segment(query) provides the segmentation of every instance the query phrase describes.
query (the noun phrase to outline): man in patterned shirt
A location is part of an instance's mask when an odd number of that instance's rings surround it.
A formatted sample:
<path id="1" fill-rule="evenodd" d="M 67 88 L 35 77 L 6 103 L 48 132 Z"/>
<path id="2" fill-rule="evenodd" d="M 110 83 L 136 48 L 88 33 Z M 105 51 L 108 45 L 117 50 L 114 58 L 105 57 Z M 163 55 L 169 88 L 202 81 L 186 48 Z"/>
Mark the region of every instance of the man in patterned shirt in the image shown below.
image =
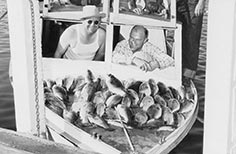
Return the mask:
<path id="1" fill-rule="evenodd" d="M 140 25 L 135 25 L 131 30 L 130 35 L 128 40 L 123 40 L 118 43 L 115 48 L 112 55 L 112 61 L 113 63 L 124 64 L 128 65 L 129 64 L 135 65 L 139 67 L 142 70 L 146 72 L 148 71 L 152 71 L 157 68 L 162 69 L 163 69 L 170 66 L 174 66 L 174 59 L 165 53 L 159 48 L 148 41 L 148 30 L 144 27 Z"/>

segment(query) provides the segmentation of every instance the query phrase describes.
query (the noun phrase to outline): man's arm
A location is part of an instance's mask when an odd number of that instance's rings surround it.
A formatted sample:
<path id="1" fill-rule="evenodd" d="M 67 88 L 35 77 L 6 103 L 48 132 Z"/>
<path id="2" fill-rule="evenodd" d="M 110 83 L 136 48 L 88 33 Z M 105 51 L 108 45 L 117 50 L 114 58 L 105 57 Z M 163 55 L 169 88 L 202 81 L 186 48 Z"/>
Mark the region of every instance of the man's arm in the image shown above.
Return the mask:
<path id="1" fill-rule="evenodd" d="M 149 63 L 152 67 L 157 68 L 157 67 L 161 69 L 163 69 L 170 66 L 174 66 L 174 59 L 165 53 L 161 49 L 156 46 L 152 45 L 154 44 L 148 43 L 150 44 L 145 44 L 145 46 L 143 50 L 149 54 L 150 54 L 150 57 L 151 55 L 153 60 L 150 62 Z"/>
<path id="2" fill-rule="evenodd" d="M 75 34 L 76 34 L 73 30 L 73 29 L 69 27 L 70 28 L 68 28 L 64 31 L 60 37 L 57 47 L 56 52 L 55 50 L 54 57 L 57 58 L 62 58 L 62 57 L 68 49 L 70 46 L 70 44 L 76 40 L 76 38 Z"/>
<path id="3" fill-rule="evenodd" d="M 117 44 L 112 54 L 112 61 L 113 63 L 124 64 L 131 64 L 132 53 L 130 52 L 133 52 L 129 50 L 128 44 L 127 40 L 123 40 L 118 43 Z"/>
<path id="4" fill-rule="evenodd" d="M 98 51 L 97 51 L 95 56 L 93 60 L 98 61 L 104 61 L 105 53 L 105 47 L 106 37 L 106 33 L 104 29 L 99 29 L 99 37 L 98 44 L 99 42 L 99 47 Z"/>
<path id="5" fill-rule="evenodd" d="M 63 48 L 60 42 L 59 42 L 56 50 L 54 54 L 54 58 L 62 58 L 62 57 L 69 47 L 69 43 L 67 46 L 68 47 Z"/>

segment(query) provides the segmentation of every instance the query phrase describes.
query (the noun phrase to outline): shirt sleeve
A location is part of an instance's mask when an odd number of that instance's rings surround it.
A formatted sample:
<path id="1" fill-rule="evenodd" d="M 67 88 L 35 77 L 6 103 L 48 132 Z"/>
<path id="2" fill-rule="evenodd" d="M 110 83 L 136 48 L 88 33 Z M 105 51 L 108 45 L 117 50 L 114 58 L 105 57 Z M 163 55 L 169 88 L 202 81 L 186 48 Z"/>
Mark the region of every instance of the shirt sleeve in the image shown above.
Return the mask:
<path id="1" fill-rule="evenodd" d="M 128 43 L 124 40 L 120 42 L 116 45 L 116 46 L 113 52 L 112 57 L 112 62 L 114 63 L 125 64 L 129 65 L 127 64 L 131 64 L 132 56 L 131 54 L 130 56 L 130 52 L 128 47 Z"/>
<path id="2" fill-rule="evenodd" d="M 163 69 L 170 66 L 174 66 L 174 59 L 162 51 L 161 49 L 154 45 L 148 42 L 148 43 L 145 44 L 143 50 L 143 51 L 148 53 L 152 58 L 154 60 L 158 62 L 160 66 L 160 69 Z"/>

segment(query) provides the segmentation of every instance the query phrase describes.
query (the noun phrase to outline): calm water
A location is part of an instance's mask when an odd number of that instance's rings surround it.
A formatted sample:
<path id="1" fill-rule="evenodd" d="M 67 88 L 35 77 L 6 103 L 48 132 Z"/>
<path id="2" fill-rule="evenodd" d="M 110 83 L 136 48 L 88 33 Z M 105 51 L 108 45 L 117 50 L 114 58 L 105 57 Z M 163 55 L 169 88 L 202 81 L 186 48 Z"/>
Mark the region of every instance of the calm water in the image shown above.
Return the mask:
<path id="1" fill-rule="evenodd" d="M 13 90 L 10 84 L 8 77 L 8 73 L 10 54 L 9 40 L 8 25 L 8 20 L 6 15 L 0 22 L 0 127 L 14 130 L 16 129 L 15 120 L 14 103 L 13 94 Z M 202 33 L 200 50 L 199 61 L 198 69 L 196 79 L 194 80 L 198 93 L 200 107 L 199 110 L 199 119 L 203 119 L 204 111 L 204 101 L 205 77 L 206 55 L 206 50 L 207 28 L 207 14 L 205 14 L 204 17 Z M 187 136 L 184 139 L 170 154 L 201 154 L 203 146 L 203 124 L 197 120 Z M 0 13 L 2 8 L 6 8 L 6 0 L 0 0 Z"/>

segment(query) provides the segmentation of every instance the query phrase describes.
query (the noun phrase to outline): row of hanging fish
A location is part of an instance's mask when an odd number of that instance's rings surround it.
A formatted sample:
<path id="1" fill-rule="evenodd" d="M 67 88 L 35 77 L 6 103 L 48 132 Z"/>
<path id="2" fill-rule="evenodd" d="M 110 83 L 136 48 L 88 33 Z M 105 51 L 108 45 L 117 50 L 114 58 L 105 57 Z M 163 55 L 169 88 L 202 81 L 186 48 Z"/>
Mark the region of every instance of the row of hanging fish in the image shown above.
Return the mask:
<path id="1" fill-rule="evenodd" d="M 119 116 L 127 128 L 137 128 L 141 129 L 145 128 L 170 129 L 174 130 L 183 124 L 188 116 L 194 108 L 194 96 L 186 92 L 185 87 L 180 87 L 179 91 L 172 87 L 167 86 L 162 82 L 158 82 L 156 83 L 154 79 L 150 79 L 147 81 L 137 81 L 133 79 L 129 80 L 120 80 L 113 75 L 108 73 L 107 77 L 98 76 L 96 79 L 94 74 L 88 69 L 86 77 L 80 75 L 77 77 L 67 76 L 63 78 L 58 78 L 54 80 L 48 79 L 44 79 L 44 87 L 45 105 L 50 109 L 71 123 L 79 127 L 84 127 L 93 125 L 101 127 L 107 130 L 113 130 L 112 125 L 122 126 L 119 120 Z"/>

